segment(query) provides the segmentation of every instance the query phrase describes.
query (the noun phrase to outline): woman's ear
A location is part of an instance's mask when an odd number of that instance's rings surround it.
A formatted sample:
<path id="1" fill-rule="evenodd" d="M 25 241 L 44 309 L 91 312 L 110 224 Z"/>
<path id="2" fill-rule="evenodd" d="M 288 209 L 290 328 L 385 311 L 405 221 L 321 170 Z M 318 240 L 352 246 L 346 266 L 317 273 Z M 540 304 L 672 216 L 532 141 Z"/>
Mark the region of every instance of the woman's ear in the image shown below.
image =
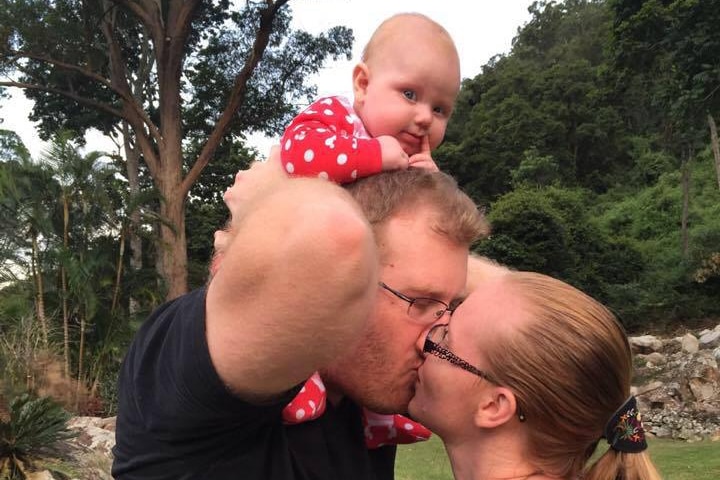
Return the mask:
<path id="1" fill-rule="evenodd" d="M 364 62 L 360 62 L 353 68 L 353 86 L 354 100 L 356 105 L 363 105 L 364 100 L 369 82 L 369 74 L 370 74 L 368 66 Z"/>
<path id="2" fill-rule="evenodd" d="M 509 389 L 505 387 L 492 387 L 486 394 L 482 395 L 479 402 L 475 413 L 474 420 L 475 425 L 480 428 L 495 428 L 511 420 L 516 415 L 517 403 L 516 398 L 513 392 Z"/>

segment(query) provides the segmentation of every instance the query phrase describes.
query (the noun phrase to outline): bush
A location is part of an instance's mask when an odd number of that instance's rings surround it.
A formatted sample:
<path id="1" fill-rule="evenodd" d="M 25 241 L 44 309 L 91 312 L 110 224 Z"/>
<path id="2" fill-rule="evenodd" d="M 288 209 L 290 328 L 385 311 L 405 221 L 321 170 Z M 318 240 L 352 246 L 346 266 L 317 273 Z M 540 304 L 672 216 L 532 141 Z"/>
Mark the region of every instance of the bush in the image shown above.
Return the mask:
<path id="1" fill-rule="evenodd" d="M 49 397 L 34 398 L 26 393 L 15 398 L 10 404 L 9 419 L 0 420 L 0 479 L 25 479 L 27 471 L 33 469 L 33 460 L 42 455 L 57 454 L 60 441 L 76 435 L 67 429 L 67 425 L 70 415 Z"/>

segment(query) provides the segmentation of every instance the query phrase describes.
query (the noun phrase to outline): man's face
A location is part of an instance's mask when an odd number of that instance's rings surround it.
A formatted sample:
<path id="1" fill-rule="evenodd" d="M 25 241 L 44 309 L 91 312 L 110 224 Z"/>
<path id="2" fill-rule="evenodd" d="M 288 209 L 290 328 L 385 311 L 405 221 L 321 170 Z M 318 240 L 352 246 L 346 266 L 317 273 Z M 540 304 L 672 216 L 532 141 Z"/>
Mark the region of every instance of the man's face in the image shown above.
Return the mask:
<path id="1" fill-rule="evenodd" d="M 437 320 L 432 317 L 421 321 L 408 315 L 408 302 L 379 287 L 377 301 L 364 335 L 358 344 L 323 373 L 323 378 L 327 379 L 328 387 L 350 397 L 362 405 L 379 413 L 404 413 L 414 393 L 417 370 L 423 361 L 422 353 L 418 348 L 418 341 Z M 407 296 L 433 298 L 449 304 L 458 299 L 465 287 L 468 251 L 467 246 L 458 245 L 432 231 L 429 210 L 425 207 L 418 207 L 407 213 L 393 217 L 378 231 L 377 240 L 381 255 L 380 281 Z"/>

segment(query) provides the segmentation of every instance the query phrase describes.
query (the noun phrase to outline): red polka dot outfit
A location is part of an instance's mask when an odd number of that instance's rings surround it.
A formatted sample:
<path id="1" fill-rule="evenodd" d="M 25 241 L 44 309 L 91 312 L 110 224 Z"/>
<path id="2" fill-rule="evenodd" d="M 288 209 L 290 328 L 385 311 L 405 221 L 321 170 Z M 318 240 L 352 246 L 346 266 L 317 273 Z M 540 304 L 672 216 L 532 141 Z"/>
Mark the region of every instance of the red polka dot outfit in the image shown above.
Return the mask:
<path id="1" fill-rule="evenodd" d="M 382 170 L 381 148 L 378 140 L 371 138 L 348 100 L 343 97 L 336 96 L 318 99 L 295 118 L 284 132 L 281 141 L 281 161 L 286 171 L 291 175 L 306 176 L 316 176 L 332 180 L 337 183 L 348 183 L 360 178 L 369 176 Z"/>
<path id="2" fill-rule="evenodd" d="M 363 408 L 363 425 L 367 448 L 377 448 L 384 445 L 405 444 L 426 440 L 431 436 L 431 432 L 424 426 L 401 415 L 394 415 L 378 414 Z M 282 415 L 284 424 L 297 424 L 313 420 L 324 414 L 326 403 L 326 394 L 325 387 L 317 371 L 310 377 L 297 395 L 283 410 Z"/>

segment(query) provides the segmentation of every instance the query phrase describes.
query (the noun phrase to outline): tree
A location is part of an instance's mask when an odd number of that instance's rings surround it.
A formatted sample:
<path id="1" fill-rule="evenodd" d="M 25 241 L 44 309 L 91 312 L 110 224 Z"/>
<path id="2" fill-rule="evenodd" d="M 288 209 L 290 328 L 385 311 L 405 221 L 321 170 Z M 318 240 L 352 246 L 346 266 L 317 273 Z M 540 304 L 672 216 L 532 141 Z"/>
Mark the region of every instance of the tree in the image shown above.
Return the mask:
<path id="1" fill-rule="evenodd" d="M 615 17 L 612 48 L 614 53 L 614 64 L 621 78 L 636 76 L 643 78 L 651 88 L 651 99 L 665 115 L 664 127 L 669 150 L 681 158 L 680 165 L 683 191 L 681 225 L 681 247 L 684 257 L 688 256 L 688 217 L 690 198 L 690 172 L 695 152 L 701 148 L 709 126 L 711 143 L 713 147 L 718 185 L 720 188 L 720 156 L 713 112 L 720 108 L 720 65 L 717 54 L 720 44 L 720 34 L 716 29 L 720 16 L 716 4 L 708 0 L 670 0 L 656 1 L 614 0 L 611 4 Z"/>
<path id="2" fill-rule="evenodd" d="M 53 217 L 55 210 L 55 202 L 58 185 L 52 175 L 52 170 L 45 165 L 35 163 L 21 154 L 16 158 L 0 163 L 0 178 L 6 179 L 0 186 L 0 223 L 3 235 L 3 263 L 8 265 L 9 269 L 16 268 L 23 271 L 23 276 L 32 280 L 35 315 L 39 322 L 44 345 L 48 346 L 49 325 L 45 306 L 46 294 L 45 290 L 46 284 L 44 267 L 49 253 L 56 247 L 58 239 L 53 228 Z M 12 280 L 12 274 L 3 274 L 4 280 Z"/>
<path id="3" fill-rule="evenodd" d="M 437 151 L 438 164 L 455 175 L 462 187 L 480 203 L 487 204 L 512 189 L 512 175 L 531 151 L 536 158 L 551 158 L 558 168 L 552 175 L 565 185 L 586 187 L 596 192 L 604 192 L 627 172 L 629 160 L 625 152 L 625 132 L 621 116 L 611 100 L 613 93 L 606 72 L 605 40 L 610 30 L 610 12 L 603 2 L 575 0 L 560 3 L 535 1 L 529 9 L 533 17 L 517 34 L 510 54 L 494 57 L 473 80 L 465 80 L 449 125 L 445 143 Z"/>
<path id="4" fill-rule="evenodd" d="M 227 221 L 228 211 L 223 201 L 223 195 L 226 190 L 233 182 L 238 169 L 247 167 L 254 156 L 254 152 L 237 145 L 226 143 L 219 148 L 212 162 L 205 170 L 192 189 L 187 208 L 187 222 L 194 227 L 188 231 L 189 277 L 191 288 L 203 285 L 207 282 L 208 274 L 208 267 L 213 251 L 214 232 Z"/>
<path id="5" fill-rule="evenodd" d="M 249 1 L 241 11 L 230 7 L 229 0 L 202 1 L 198 0 L 122 0 L 84 1 L 0 0 L 0 30 L 3 34 L 1 70 L 18 73 L 15 80 L 0 82 L 0 86 L 20 87 L 36 102 L 33 112 L 46 136 L 60 125 L 81 131 L 91 125 L 107 132 L 126 121 L 160 197 L 160 240 L 158 248 L 158 266 L 168 288 L 167 298 L 173 298 L 187 290 L 187 256 L 184 212 L 189 191 L 222 143 L 229 142 L 251 130 L 274 132 L 290 118 L 293 100 L 314 94 L 314 89 L 305 85 L 308 74 L 316 72 L 327 57 L 349 56 L 353 32 L 340 26 L 318 36 L 288 30 L 290 15 L 286 0 Z M 189 143 L 198 146 L 193 157 L 187 156 Z"/>
<path id="6" fill-rule="evenodd" d="M 91 247 L 99 232 L 118 230 L 118 205 L 113 205 L 107 189 L 112 185 L 112 177 L 117 173 L 112 163 L 102 162 L 104 155 L 100 152 L 92 152 L 82 155 L 67 133 L 63 132 L 55 137 L 49 150 L 44 156 L 45 164 L 50 167 L 60 187 L 58 202 L 62 210 L 62 247 L 58 253 L 60 269 L 64 356 L 66 377 L 70 378 L 70 332 L 69 327 L 71 315 L 79 320 L 80 327 L 78 361 L 78 381 L 83 375 L 83 356 L 86 324 L 92 319 L 96 310 L 96 290 L 101 275 L 94 275 L 102 253 Z"/>

